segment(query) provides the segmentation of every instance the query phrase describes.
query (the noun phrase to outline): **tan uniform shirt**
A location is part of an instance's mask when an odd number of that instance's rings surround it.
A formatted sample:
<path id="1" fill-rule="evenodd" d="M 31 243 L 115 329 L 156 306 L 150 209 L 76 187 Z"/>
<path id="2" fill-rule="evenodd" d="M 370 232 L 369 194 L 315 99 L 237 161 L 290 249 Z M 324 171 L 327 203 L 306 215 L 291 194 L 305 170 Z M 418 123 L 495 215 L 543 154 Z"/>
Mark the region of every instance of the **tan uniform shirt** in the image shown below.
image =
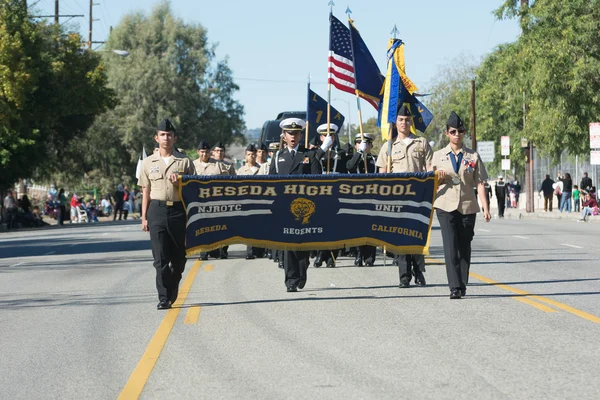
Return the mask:
<path id="1" fill-rule="evenodd" d="M 175 202 L 181 201 L 179 194 L 178 187 L 173 185 L 169 180 L 169 176 L 175 173 L 182 175 L 191 175 L 195 174 L 195 170 L 192 161 L 184 154 L 174 151 L 167 165 L 158 152 L 144 159 L 138 183 L 139 186 L 150 188 L 150 200 L 170 201 Z"/>
<path id="2" fill-rule="evenodd" d="M 261 164 L 259 171 L 257 175 L 269 175 L 270 163 L 269 161 L 264 162 L 266 163 Z"/>
<path id="3" fill-rule="evenodd" d="M 209 161 L 208 163 L 202 162 L 198 158 L 193 162 L 197 175 L 206 175 L 210 176 L 217 175 L 230 175 L 229 172 L 222 167 L 220 162 L 214 161 Z"/>
<path id="4" fill-rule="evenodd" d="M 261 164 L 257 164 L 253 166 L 247 164 L 238 169 L 236 173 L 238 175 L 258 175 L 261 168 Z"/>
<path id="5" fill-rule="evenodd" d="M 449 144 L 444 149 L 436 151 L 433 156 L 432 166 L 437 170 L 443 169 L 448 175 L 443 181 L 438 183 L 438 192 L 434 203 L 434 207 L 444 211 L 451 212 L 457 210 L 463 215 L 478 213 L 480 209 L 474 189 L 479 184 L 487 180 L 488 176 L 484 165 L 478 153 L 468 148 L 464 147 L 459 151 L 463 153 L 463 161 L 460 166 L 458 173 L 455 172 L 450 157 L 455 157 Z M 451 182 L 453 179 L 461 181 L 456 183 Z M 469 166 L 464 163 L 471 164 L 475 166 Z"/>
<path id="6" fill-rule="evenodd" d="M 226 171 L 227 172 L 223 175 L 228 175 L 235 176 L 236 174 L 235 167 L 234 169 L 233 165 L 227 162 L 223 161 L 217 161 L 222 171 Z"/>
<path id="7" fill-rule="evenodd" d="M 398 136 L 392 146 L 392 167 L 390 173 L 421 172 L 426 172 L 427 165 L 431 164 L 433 153 L 431 147 L 425 138 L 411 134 L 409 138 L 413 140 L 407 145 Z M 382 145 L 377 159 L 376 166 L 380 168 L 387 168 L 388 158 L 388 146 L 387 142 Z"/>

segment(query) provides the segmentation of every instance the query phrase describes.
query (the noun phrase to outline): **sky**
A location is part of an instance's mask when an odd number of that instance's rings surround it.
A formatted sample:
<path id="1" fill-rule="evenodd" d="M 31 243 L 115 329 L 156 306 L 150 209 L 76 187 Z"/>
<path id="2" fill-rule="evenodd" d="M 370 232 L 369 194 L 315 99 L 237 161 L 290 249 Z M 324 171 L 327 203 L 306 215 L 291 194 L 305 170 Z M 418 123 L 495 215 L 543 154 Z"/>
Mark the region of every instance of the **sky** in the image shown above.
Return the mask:
<path id="1" fill-rule="evenodd" d="M 300 111 L 306 109 L 306 83 L 310 73 L 311 88 L 323 97 L 327 99 L 327 60 L 329 37 L 329 0 L 262 0 L 258 1 L 224 0 L 170 0 L 174 15 L 188 23 L 200 24 L 207 29 L 209 41 L 217 44 L 217 59 L 227 58 L 235 80 L 240 89 L 235 98 L 245 107 L 245 120 L 247 128 L 260 128 L 266 120 L 273 119 L 282 111 Z M 384 73 L 387 41 L 395 24 L 399 31 L 398 35 L 405 43 L 406 73 L 422 92 L 426 91 L 442 68 L 453 60 L 459 63 L 461 57 L 480 59 L 500 44 L 515 41 L 520 32 L 517 20 L 496 21 L 491 12 L 504 1 L 500 0 L 410 0 L 334 0 L 333 14 L 342 21 L 347 22 L 346 9 L 350 7 L 355 25 Z M 159 0 L 94 0 L 94 19 L 93 40 L 106 40 L 111 26 L 117 26 L 124 15 L 137 12 L 150 13 Z M 87 38 L 90 0 L 59 0 L 60 14 L 84 14 L 85 18 L 61 19 L 61 23 L 79 24 L 81 33 Z M 346 116 L 354 125 L 358 120 L 355 96 L 332 88 L 331 104 Z M 29 0 L 29 4 L 46 14 L 53 14 L 55 0 Z M 363 121 L 377 113 L 368 103 L 361 101 Z"/>

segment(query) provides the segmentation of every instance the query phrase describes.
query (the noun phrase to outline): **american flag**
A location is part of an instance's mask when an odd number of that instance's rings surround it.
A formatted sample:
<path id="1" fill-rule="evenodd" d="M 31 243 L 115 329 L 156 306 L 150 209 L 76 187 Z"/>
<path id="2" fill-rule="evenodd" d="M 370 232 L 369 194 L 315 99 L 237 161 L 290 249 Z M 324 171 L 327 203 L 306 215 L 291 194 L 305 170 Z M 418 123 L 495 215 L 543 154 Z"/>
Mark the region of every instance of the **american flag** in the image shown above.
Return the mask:
<path id="1" fill-rule="evenodd" d="M 328 61 L 328 83 L 333 85 L 338 89 L 355 95 L 355 81 L 353 60 L 351 42 L 350 30 L 332 14 L 330 14 L 330 39 Z"/>

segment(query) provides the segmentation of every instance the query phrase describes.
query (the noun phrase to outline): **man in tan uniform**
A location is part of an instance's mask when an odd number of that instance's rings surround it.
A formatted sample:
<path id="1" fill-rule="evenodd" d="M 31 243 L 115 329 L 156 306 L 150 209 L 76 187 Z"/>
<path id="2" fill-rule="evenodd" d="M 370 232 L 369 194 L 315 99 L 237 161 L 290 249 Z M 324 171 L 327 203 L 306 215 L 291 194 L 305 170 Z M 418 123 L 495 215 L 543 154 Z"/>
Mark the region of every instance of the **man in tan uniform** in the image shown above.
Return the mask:
<path id="1" fill-rule="evenodd" d="M 168 119 L 164 119 L 158 126 L 154 139 L 159 145 L 159 151 L 144 159 L 138 183 L 142 188 L 142 230 L 150 233 L 154 263 L 156 271 L 156 286 L 159 298 L 158 309 L 168 309 L 178 296 L 178 288 L 186 263 L 185 240 L 186 224 L 187 220 L 185 210 L 180 199 L 178 188 L 179 184 L 178 175 L 191 175 L 195 174 L 194 166 L 188 157 L 174 150 L 174 144 L 177 139 L 175 128 Z"/>
<path id="2" fill-rule="evenodd" d="M 267 175 L 269 171 L 269 167 L 270 165 L 268 162 L 268 149 L 265 143 L 259 143 L 261 144 L 257 146 L 257 153 L 256 162 L 261 165 L 258 175 Z"/>
<path id="3" fill-rule="evenodd" d="M 412 115 L 408 106 L 402 105 L 397 109 L 396 126 L 398 134 L 392 145 L 391 170 L 388 172 L 388 148 L 389 144 L 385 143 L 380 150 L 376 165 L 379 169 L 379 173 L 396 173 L 419 172 L 431 171 L 431 164 L 433 153 L 431 147 L 425 138 L 414 135 L 411 133 L 410 129 L 413 124 Z M 398 265 L 399 269 L 400 283 L 399 287 L 404 288 L 409 287 L 413 273 L 415 277 L 415 284 L 423 287 L 426 283 L 423 273 L 425 269 L 424 255 L 395 255 L 394 263 Z"/>
<path id="4" fill-rule="evenodd" d="M 236 175 L 258 175 L 261 165 L 257 161 L 257 148 L 253 143 L 247 146 L 245 153 L 245 165 L 244 165 L 236 171 Z"/>
<path id="5" fill-rule="evenodd" d="M 253 143 L 247 146 L 245 153 L 245 165 L 238 169 L 236 173 L 238 176 L 247 175 L 260 175 L 260 171 L 262 167 L 256 160 L 257 158 L 257 148 Z M 263 257 L 264 253 L 264 249 L 250 246 L 247 246 L 247 252 L 246 259 L 249 260 L 254 259 L 257 257 Z"/>
<path id="6" fill-rule="evenodd" d="M 227 172 L 226 176 L 227 175 L 235 176 L 236 174 L 235 169 L 231 163 L 224 161 L 226 150 L 224 145 L 220 140 L 212 147 L 211 156 L 212 160 L 218 163 L 221 170 Z"/>
<path id="7" fill-rule="evenodd" d="M 222 175 L 230 175 L 229 170 L 224 167 L 224 165 L 210 158 L 211 152 L 209 143 L 205 140 L 201 140 L 197 147 L 197 153 L 200 157 L 193 162 L 195 169 L 197 175 L 209 176 Z M 215 258 L 219 258 L 223 259 L 227 258 L 227 253 L 223 252 L 223 248 L 221 249 L 214 250 L 209 253 L 203 252 L 199 253 L 202 260 L 208 260 L 209 255 Z"/>

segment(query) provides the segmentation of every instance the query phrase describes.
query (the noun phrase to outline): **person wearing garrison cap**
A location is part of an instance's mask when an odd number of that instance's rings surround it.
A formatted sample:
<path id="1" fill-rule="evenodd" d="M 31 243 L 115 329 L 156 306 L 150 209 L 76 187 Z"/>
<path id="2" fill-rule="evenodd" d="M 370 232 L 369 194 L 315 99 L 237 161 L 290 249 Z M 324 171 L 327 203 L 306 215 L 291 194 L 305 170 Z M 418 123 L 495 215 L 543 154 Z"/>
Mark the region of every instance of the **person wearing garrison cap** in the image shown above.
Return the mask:
<path id="1" fill-rule="evenodd" d="M 259 170 L 258 175 L 267 175 L 269 170 L 268 157 L 268 149 L 267 145 L 263 142 L 262 142 L 256 146 L 257 151 L 256 162 L 261 165 Z"/>
<path id="2" fill-rule="evenodd" d="M 447 122 L 445 134 L 450 142 L 445 148 L 434 153 L 432 163 L 433 169 L 437 172 L 438 182 L 438 191 L 434 204 L 442 235 L 446 267 L 451 299 L 459 299 L 465 295 L 468 281 L 471 258 L 471 242 L 473 238 L 476 215 L 480 210 L 478 203 L 478 197 L 483 209 L 483 216 L 487 223 L 491 218 L 485 192 L 484 183 L 488 178 L 485 167 L 478 153 L 464 146 L 463 143 L 466 130 L 463 122 L 453 110 Z M 474 192 L 473 187 L 477 187 L 477 197 Z"/>
<path id="3" fill-rule="evenodd" d="M 154 136 L 155 141 L 159 146 L 159 151 L 144 159 L 141 170 L 138 185 L 142 187 L 142 203 L 141 212 L 142 230 L 150 233 L 154 266 L 156 270 L 156 285 L 159 301 L 157 309 L 168 309 L 177 298 L 179 285 L 186 263 L 185 236 L 187 219 L 185 210 L 179 196 L 179 175 L 195 175 L 195 170 L 192 161 L 185 155 L 176 151 L 174 145 L 177 140 L 176 129 L 168 119 L 164 119 L 160 123 Z"/>
<path id="4" fill-rule="evenodd" d="M 431 164 L 433 153 L 431 147 L 426 138 L 414 135 L 410 130 L 413 123 L 412 115 L 409 108 L 406 104 L 402 104 L 397 108 L 396 127 L 398 134 L 392 145 L 391 166 L 391 170 L 388 170 L 388 145 L 384 143 L 379 153 L 376 164 L 380 173 L 398 173 L 421 172 L 431 171 Z M 426 283 L 423 272 L 425 272 L 425 260 L 423 255 L 395 255 L 394 262 L 399 268 L 400 288 L 408 288 L 413 275 L 415 279 L 415 284 L 423 287 Z"/>
<path id="5" fill-rule="evenodd" d="M 256 161 L 257 157 L 257 148 L 255 144 L 251 144 L 246 147 L 245 154 L 245 164 L 235 172 L 238 176 L 249 175 L 258 175 L 262 166 Z M 260 248 L 254 248 L 251 246 L 247 246 L 247 252 L 246 259 L 248 260 L 255 259 L 258 255 L 258 257 L 262 257 L 264 253 L 264 249 Z"/>
<path id="6" fill-rule="evenodd" d="M 281 121 L 280 126 L 284 135 L 285 147 L 276 153 L 271 162 L 269 175 L 321 174 L 321 169 L 318 160 L 309 154 L 307 150 L 302 146 L 301 142 L 305 122 L 297 118 L 288 118 Z M 309 261 L 309 252 L 305 251 L 284 251 L 283 264 L 285 271 L 285 284 L 288 292 L 295 292 L 299 289 L 304 288 L 307 278 L 307 272 Z M 299 236 L 297 240 L 301 241 L 303 239 Z"/>
<path id="7" fill-rule="evenodd" d="M 211 161 L 216 162 L 222 172 L 221 175 L 228 175 L 235 176 L 236 172 L 234 166 L 230 163 L 224 160 L 226 151 L 225 146 L 220 140 L 211 148 Z"/>
<path id="8" fill-rule="evenodd" d="M 350 173 L 358 173 L 362 174 L 367 173 L 371 174 L 376 173 L 376 158 L 370 153 L 373 146 L 373 135 L 369 133 L 356 134 L 354 143 L 356 151 L 350 160 L 347 161 L 346 166 Z M 363 261 L 365 266 L 373 266 L 376 258 L 376 246 L 364 245 L 358 247 L 356 252 L 354 264 L 356 266 L 363 266 Z M 366 165 L 367 169 L 365 172 L 365 159 L 367 160 Z"/>
<path id="9" fill-rule="evenodd" d="M 229 172 L 220 167 L 219 163 L 211 159 L 211 147 L 207 140 L 201 140 L 197 147 L 197 154 L 200 157 L 193 162 L 196 173 L 198 175 L 208 176 L 229 175 Z M 200 260 L 208 260 L 208 256 L 216 258 L 227 258 L 223 254 L 222 249 L 218 249 L 210 252 L 200 252 Z"/>

